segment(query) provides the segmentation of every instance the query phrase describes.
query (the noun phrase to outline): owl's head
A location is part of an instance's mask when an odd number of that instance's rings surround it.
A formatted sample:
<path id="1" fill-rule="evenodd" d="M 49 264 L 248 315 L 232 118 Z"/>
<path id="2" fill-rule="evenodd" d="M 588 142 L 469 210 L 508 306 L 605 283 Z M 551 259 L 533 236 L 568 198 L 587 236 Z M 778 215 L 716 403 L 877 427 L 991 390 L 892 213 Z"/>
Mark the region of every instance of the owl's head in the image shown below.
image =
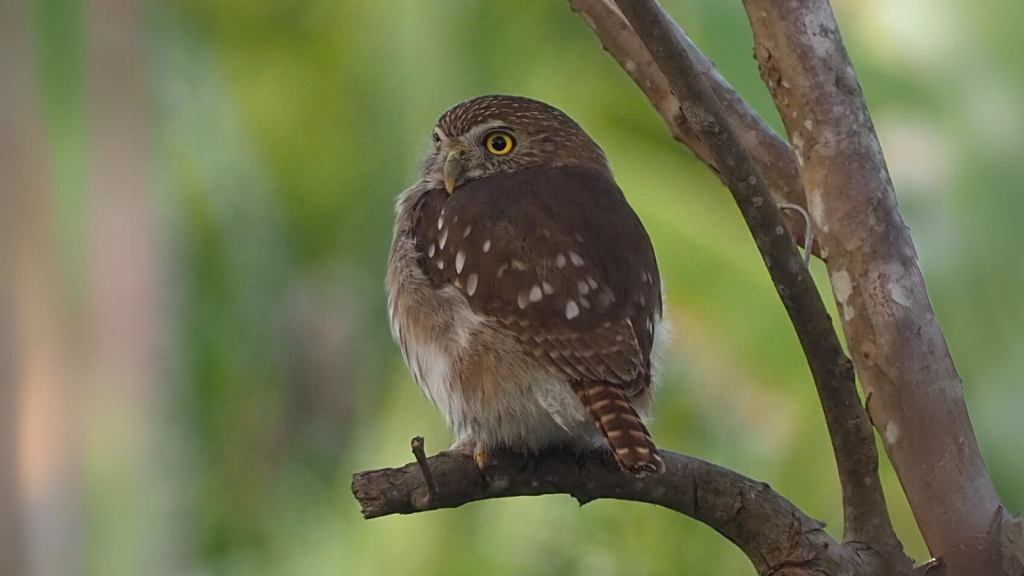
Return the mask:
<path id="1" fill-rule="evenodd" d="M 529 167 L 541 166 L 584 165 L 611 175 L 602 150 L 577 123 L 555 107 L 528 98 L 503 95 L 489 95 L 468 100 L 451 108 L 441 116 L 433 131 L 433 149 L 425 162 L 423 178 L 444 185 L 449 193 L 468 181 Z"/>

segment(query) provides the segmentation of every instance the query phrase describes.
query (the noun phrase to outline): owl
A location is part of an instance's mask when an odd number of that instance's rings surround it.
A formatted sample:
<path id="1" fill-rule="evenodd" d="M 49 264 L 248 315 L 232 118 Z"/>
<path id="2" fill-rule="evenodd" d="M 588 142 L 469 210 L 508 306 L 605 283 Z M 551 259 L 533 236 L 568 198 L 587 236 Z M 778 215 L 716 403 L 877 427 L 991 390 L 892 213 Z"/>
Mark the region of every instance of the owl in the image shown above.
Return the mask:
<path id="1" fill-rule="evenodd" d="M 577 450 L 610 449 L 621 469 L 640 476 L 665 469 L 645 424 L 652 404 L 653 355 L 664 335 L 661 279 L 650 238 L 615 181 L 603 151 L 574 120 L 551 105 L 519 96 L 489 95 L 462 102 L 443 114 L 432 131 L 433 145 L 416 183 L 400 195 L 386 282 L 391 330 L 418 385 L 444 415 L 456 439 L 455 448 L 473 452 L 481 468 L 499 447 L 532 454 L 556 446 Z"/>

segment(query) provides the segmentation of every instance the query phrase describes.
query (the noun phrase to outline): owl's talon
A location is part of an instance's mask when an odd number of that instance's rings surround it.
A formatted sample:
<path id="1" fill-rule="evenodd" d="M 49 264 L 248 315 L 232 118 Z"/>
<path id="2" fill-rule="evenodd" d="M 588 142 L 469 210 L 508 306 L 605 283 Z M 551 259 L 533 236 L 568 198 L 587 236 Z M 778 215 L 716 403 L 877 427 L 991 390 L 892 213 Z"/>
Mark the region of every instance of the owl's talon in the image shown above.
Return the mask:
<path id="1" fill-rule="evenodd" d="M 477 444 L 474 449 L 473 454 L 476 465 L 482 474 L 484 474 L 486 470 L 492 463 L 489 453 L 485 445 L 481 444 Z"/>

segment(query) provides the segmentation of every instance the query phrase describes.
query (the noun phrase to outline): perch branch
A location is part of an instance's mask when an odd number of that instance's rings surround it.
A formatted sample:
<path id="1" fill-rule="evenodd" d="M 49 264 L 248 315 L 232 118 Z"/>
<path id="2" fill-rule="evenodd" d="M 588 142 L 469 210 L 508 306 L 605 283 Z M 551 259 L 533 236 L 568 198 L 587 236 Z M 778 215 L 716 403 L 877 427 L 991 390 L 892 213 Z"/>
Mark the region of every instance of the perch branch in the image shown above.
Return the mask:
<path id="1" fill-rule="evenodd" d="M 483 479 L 471 455 L 460 452 L 443 452 L 427 460 L 437 482 L 438 492 L 432 499 L 418 463 L 410 463 L 401 468 L 389 468 L 359 473 L 353 477 L 352 490 L 361 505 L 364 517 L 369 518 L 455 507 L 484 499 L 551 494 L 569 494 L 582 504 L 596 499 L 607 498 L 656 504 L 689 516 L 710 526 L 738 546 L 750 559 L 760 574 L 858 574 L 862 571 L 840 572 L 840 567 L 858 571 L 864 561 L 854 552 L 838 544 L 824 531 L 822 523 L 810 518 L 764 483 L 754 481 L 730 470 L 690 457 L 662 450 L 667 472 L 641 480 L 621 472 L 610 457 L 581 460 L 577 454 L 565 452 L 547 452 L 525 466 L 519 455 L 499 451 L 487 471 L 487 480 Z"/>
<path id="2" fill-rule="evenodd" d="M 868 400 L 867 407 L 896 471 L 931 554 L 945 559 L 950 575 L 1024 574 L 1024 545 L 1021 522 L 1002 509 L 978 447 L 963 397 L 961 383 L 930 303 L 912 239 L 899 212 L 891 179 L 855 72 L 828 0 L 743 0 L 755 38 L 755 53 L 762 77 L 771 92 L 798 157 L 799 168 L 820 242 L 828 255 L 827 264 L 847 341 Z"/>
<path id="3" fill-rule="evenodd" d="M 621 3 L 620 8 L 666 78 L 670 89 L 679 99 L 690 125 L 713 158 L 743 215 L 796 331 L 809 365 L 821 401 L 837 464 L 842 488 L 844 511 L 844 543 L 867 546 L 893 567 L 911 568 L 892 527 L 878 475 L 878 456 L 870 423 L 858 397 L 852 363 L 845 355 L 820 295 L 790 236 L 785 234 L 780 211 L 742 143 L 726 120 L 725 112 L 714 95 L 686 45 L 680 42 L 670 18 L 654 0 L 637 0 Z"/>
<path id="4" fill-rule="evenodd" d="M 721 173 L 705 144 L 697 137 L 682 111 L 678 99 L 669 86 L 665 76 L 645 46 L 612 0 L 568 0 L 572 9 L 581 15 L 600 40 L 605 50 L 609 52 L 630 76 L 662 117 L 676 140 L 690 148 L 698 158 L 721 178 Z M 789 145 L 772 130 L 718 72 L 709 59 L 696 47 L 682 30 L 672 22 L 671 31 L 676 41 L 686 46 L 723 107 L 731 125 L 750 154 L 777 203 L 797 205 L 806 208 L 807 204 L 794 157 Z M 787 226 L 797 242 L 803 245 L 806 241 L 804 234 L 806 227 L 798 214 L 784 214 Z M 814 244 L 813 254 L 820 255 L 820 246 Z"/>

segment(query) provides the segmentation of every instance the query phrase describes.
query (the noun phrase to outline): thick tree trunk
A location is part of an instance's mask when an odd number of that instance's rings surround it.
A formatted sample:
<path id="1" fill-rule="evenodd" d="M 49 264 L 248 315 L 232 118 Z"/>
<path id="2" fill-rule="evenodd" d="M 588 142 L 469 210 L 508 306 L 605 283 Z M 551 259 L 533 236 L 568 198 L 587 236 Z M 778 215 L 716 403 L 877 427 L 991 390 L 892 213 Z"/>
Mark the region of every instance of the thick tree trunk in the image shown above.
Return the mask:
<path id="1" fill-rule="evenodd" d="M 858 80 L 827 0 L 799 0 L 783 3 L 772 0 L 744 0 L 756 40 L 755 53 L 762 73 L 785 123 L 808 198 L 808 205 L 822 246 L 849 347 L 867 398 L 867 407 L 902 484 L 930 552 L 946 560 L 951 575 L 1004 574 L 1012 573 L 1013 556 L 1020 558 L 1021 550 L 1002 550 L 998 540 L 1001 528 L 1013 529 L 993 487 L 979 449 L 962 394 L 962 386 L 932 309 L 911 237 L 898 209 L 892 183 Z"/>

